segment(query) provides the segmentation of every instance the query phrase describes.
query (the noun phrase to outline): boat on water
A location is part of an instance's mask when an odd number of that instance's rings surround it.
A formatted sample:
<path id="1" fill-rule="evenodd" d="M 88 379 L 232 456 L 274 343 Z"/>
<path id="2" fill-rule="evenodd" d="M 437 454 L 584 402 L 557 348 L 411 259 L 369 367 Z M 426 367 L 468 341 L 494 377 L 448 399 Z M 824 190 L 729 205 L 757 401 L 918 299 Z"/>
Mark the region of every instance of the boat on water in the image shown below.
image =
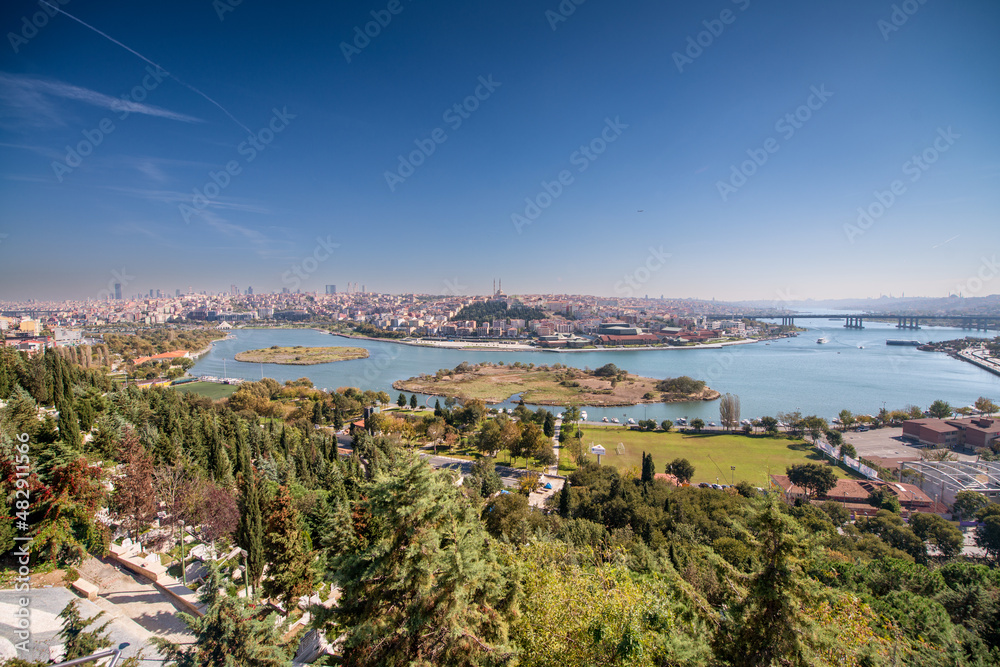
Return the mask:
<path id="1" fill-rule="evenodd" d="M 587 421 L 588 417 L 588 413 L 585 411 L 581 411 L 580 416 L 582 421 Z"/>
<path id="2" fill-rule="evenodd" d="M 828 339 L 824 337 L 820 337 L 817 341 L 818 344 L 825 344 L 829 342 L 829 340 Z"/>
<path id="3" fill-rule="evenodd" d="M 858 349 L 864 349 L 864 345 L 857 345 Z"/>
<path id="4" fill-rule="evenodd" d="M 602 422 L 607 423 L 609 422 L 609 419 L 607 417 L 603 417 L 602 420 Z"/>
<path id="5" fill-rule="evenodd" d="M 631 425 L 635 425 L 636 423 L 634 419 L 632 418 L 628 418 L 627 423 Z"/>
<path id="6" fill-rule="evenodd" d="M 616 418 L 614 417 L 610 419 L 611 423 L 619 424 L 621 422 Z"/>

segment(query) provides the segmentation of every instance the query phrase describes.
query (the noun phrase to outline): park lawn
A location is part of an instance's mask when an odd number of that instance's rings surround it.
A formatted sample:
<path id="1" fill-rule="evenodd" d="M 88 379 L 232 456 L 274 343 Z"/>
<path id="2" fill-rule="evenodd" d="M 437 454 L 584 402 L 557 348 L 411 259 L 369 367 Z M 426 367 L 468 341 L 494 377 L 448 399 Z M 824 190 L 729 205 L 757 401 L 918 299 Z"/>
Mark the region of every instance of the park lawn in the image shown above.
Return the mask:
<path id="1" fill-rule="evenodd" d="M 182 393 L 195 393 L 209 398 L 215 400 L 231 396 L 239 387 L 239 385 L 233 384 L 225 384 L 210 382 L 205 382 L 197 381 L 174 386 L 176 390 Z"/>
<path id="2" fill-rule="evenodd" d="M 768 488 L 768 474 L 785 474 L 787 466 L 809 462 L 821 462 L 826 459 L 809 444 L 802 440 L 791 440 L 781 437 L 748 436 L 733 434 L 708 435 L 672 431 L 667 433 L 634 431 L 619 427 L 585 426 L 583 430 L 583 441 L 588 450 L 592 444 L 602 444 L 608 452 L 600 462 L 622 469 L 633 467 L 641 469 L 643 451 L 651 454 L 657 472 L 663 472 L 666 464 L 676 458 L 687 458 L 696 469 L 691 483 L 730 483 L 745 480 L 753 485 Z M 834 466 L 833 469 L 838 478 L 850 477 L 843 468 Z M 616 448 L 619 443 L 624 445 L 624 454 L 616 454 Z M 735 466 L 735 471 L 730 471 L 730 466 Z"/>

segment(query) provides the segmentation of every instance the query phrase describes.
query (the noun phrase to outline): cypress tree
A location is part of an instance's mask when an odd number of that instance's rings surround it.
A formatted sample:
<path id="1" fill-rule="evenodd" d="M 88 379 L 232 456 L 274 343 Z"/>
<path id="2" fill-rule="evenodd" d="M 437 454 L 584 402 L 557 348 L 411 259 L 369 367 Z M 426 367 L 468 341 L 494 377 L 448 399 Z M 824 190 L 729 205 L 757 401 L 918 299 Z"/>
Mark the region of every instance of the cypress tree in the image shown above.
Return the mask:
<path id="1" fill-rule="evenodd" d="M 264 566 L 264 528 L 261 504 L 261 497 L 257 476 L 250 467 L 244 477 L 242 492 L 239 502 L 240 520 L 236 533 L 237 544 L 246 552 L 246 575 L 255 593 L 259 584 Z"/>
<path id="2" fill-rule="evenodd" d="M 410 399 L 410 405 L 411 409 L 416 409 L 418 405 L 418 402 L 416 397 L 414 393 Z"/>
<path id="3" fill-rule="evenodd" d="M 566 480 L 560 492 L 559 505 L 559 515 L 563 518 L 568 518 L 570 506 L 570 484 L 569 480 Z"/>
<path id="4" fill-rule="evenodd" d="M 69 401 L 65 401 L 61 410 L 60 410 L 58 423 L 60 436 L 63 441 L 73 449 L 78 450 L 82 448 L 82 440 L 79 427 L 79 422 L 75 413 Z"/>

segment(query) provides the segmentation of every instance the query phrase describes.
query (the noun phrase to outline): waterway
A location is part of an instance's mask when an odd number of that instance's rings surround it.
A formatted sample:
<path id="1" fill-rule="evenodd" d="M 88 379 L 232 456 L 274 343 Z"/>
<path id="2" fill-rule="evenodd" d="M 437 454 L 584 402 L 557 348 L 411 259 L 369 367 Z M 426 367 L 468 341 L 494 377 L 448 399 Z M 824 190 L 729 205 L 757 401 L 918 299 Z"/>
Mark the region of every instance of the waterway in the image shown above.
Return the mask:
<path id="1" fill-rule="evenodd" d="M 399 392 L 392 389 L 393 381 L 456 366 L 463 361 L 548 364 L 558 363 L 592 370 L 610 362 L 634 374 L 656 378 L 686 375 L 706 381 L 711 388 L 739 396 L 744 419 L 798 410 L 830 419 L 846 408 L 857 414 L 874 414 L 884 406 L 891 410 L 914 404 L 926 409 L 935 399 L 944 399 L 954 407 L 969 406 L 981 395 L 1000 403 L 1000 377 L 940 353 L 921 352 L 914 347 L 886 346 L 886 339 L 909 339 L 927 342 L 961 338 L 970 332 L 944 327 L 928 327 L 915 331 L 900 331 L 892 324 L 866 323 L 863 330 L 844 329 L 843 321 L 799 320 L 798 325 L 810 328 L 798 337 L 715 349 L 673 349 L 634 351 L 599 351 L 570 353 L 458 350 L 403 345 L 387 342 L 349 339 L 313 330 L 265 329 L 238 329 L 233 338 L 216 342 L 210 352 L 199 359 L 191 374 L 259 380 L 263 376 L 283 381 L 308 376 L 318 388 L 333 389 L 348 386 L 387 391 L 394 401 Z M 310 366 L 293 366 L 236 362 L 233 357 L 237 352 L 273 346 L 354 346 L 369 349 L 370 358 Z M 684 417 L 719 422 L 718 401 L 644 405 L 616 408 L 586 407 L 590 421 L 608 417 L 663 420 Z M 418 400 L 433 405 L 435 398 L 418 395 Z M 821 336 L 830 340 L 825 344 L 816 343 Z"/>

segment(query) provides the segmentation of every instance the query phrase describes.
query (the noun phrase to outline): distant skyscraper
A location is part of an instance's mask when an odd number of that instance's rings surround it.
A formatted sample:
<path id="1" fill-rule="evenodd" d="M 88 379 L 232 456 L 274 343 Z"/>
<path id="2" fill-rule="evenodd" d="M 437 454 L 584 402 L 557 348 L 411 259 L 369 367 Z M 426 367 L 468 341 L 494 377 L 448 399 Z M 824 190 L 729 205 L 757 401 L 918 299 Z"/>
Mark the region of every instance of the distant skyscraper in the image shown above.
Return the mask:
<path id="1" fill-rule="evenodd" d="M 254 294 L 252 286 L 248 286 L 246 293 L 247 296 L 251 296 Z"/>
<path id="2" fill-rule="evenodd" d="M 335 295 L 337 292 L 335 283 L 334 285 L 326 285 L 326 292 L 325 290 L 326 295 Z"/>
<path id="3" fill-rule="evenodd" d="M 235 284 L 231 284 L 230 293 L 230 294 L 234 296 L 238 296 L 239 292 L 238 288 Z"/>
<path id="4" fill-rule="evenodd" d="M 181 295 L 181 290 L 178 288 L 176 288 L 175 291 L 175 297 L 180 297 Z"/>
<path id="5" fill-rule="evenodd" d="M 153 298 L 154 296 L 154 291 L 155 290 L 151 289 L 149 291 L 149 298 Z"/>
<path id="6" fill-rule="evenodd" d="M 115 300 L 121 300 L 122 298 L 121 283 L 115 283 L 114 287 L 115 295 Z"/>

